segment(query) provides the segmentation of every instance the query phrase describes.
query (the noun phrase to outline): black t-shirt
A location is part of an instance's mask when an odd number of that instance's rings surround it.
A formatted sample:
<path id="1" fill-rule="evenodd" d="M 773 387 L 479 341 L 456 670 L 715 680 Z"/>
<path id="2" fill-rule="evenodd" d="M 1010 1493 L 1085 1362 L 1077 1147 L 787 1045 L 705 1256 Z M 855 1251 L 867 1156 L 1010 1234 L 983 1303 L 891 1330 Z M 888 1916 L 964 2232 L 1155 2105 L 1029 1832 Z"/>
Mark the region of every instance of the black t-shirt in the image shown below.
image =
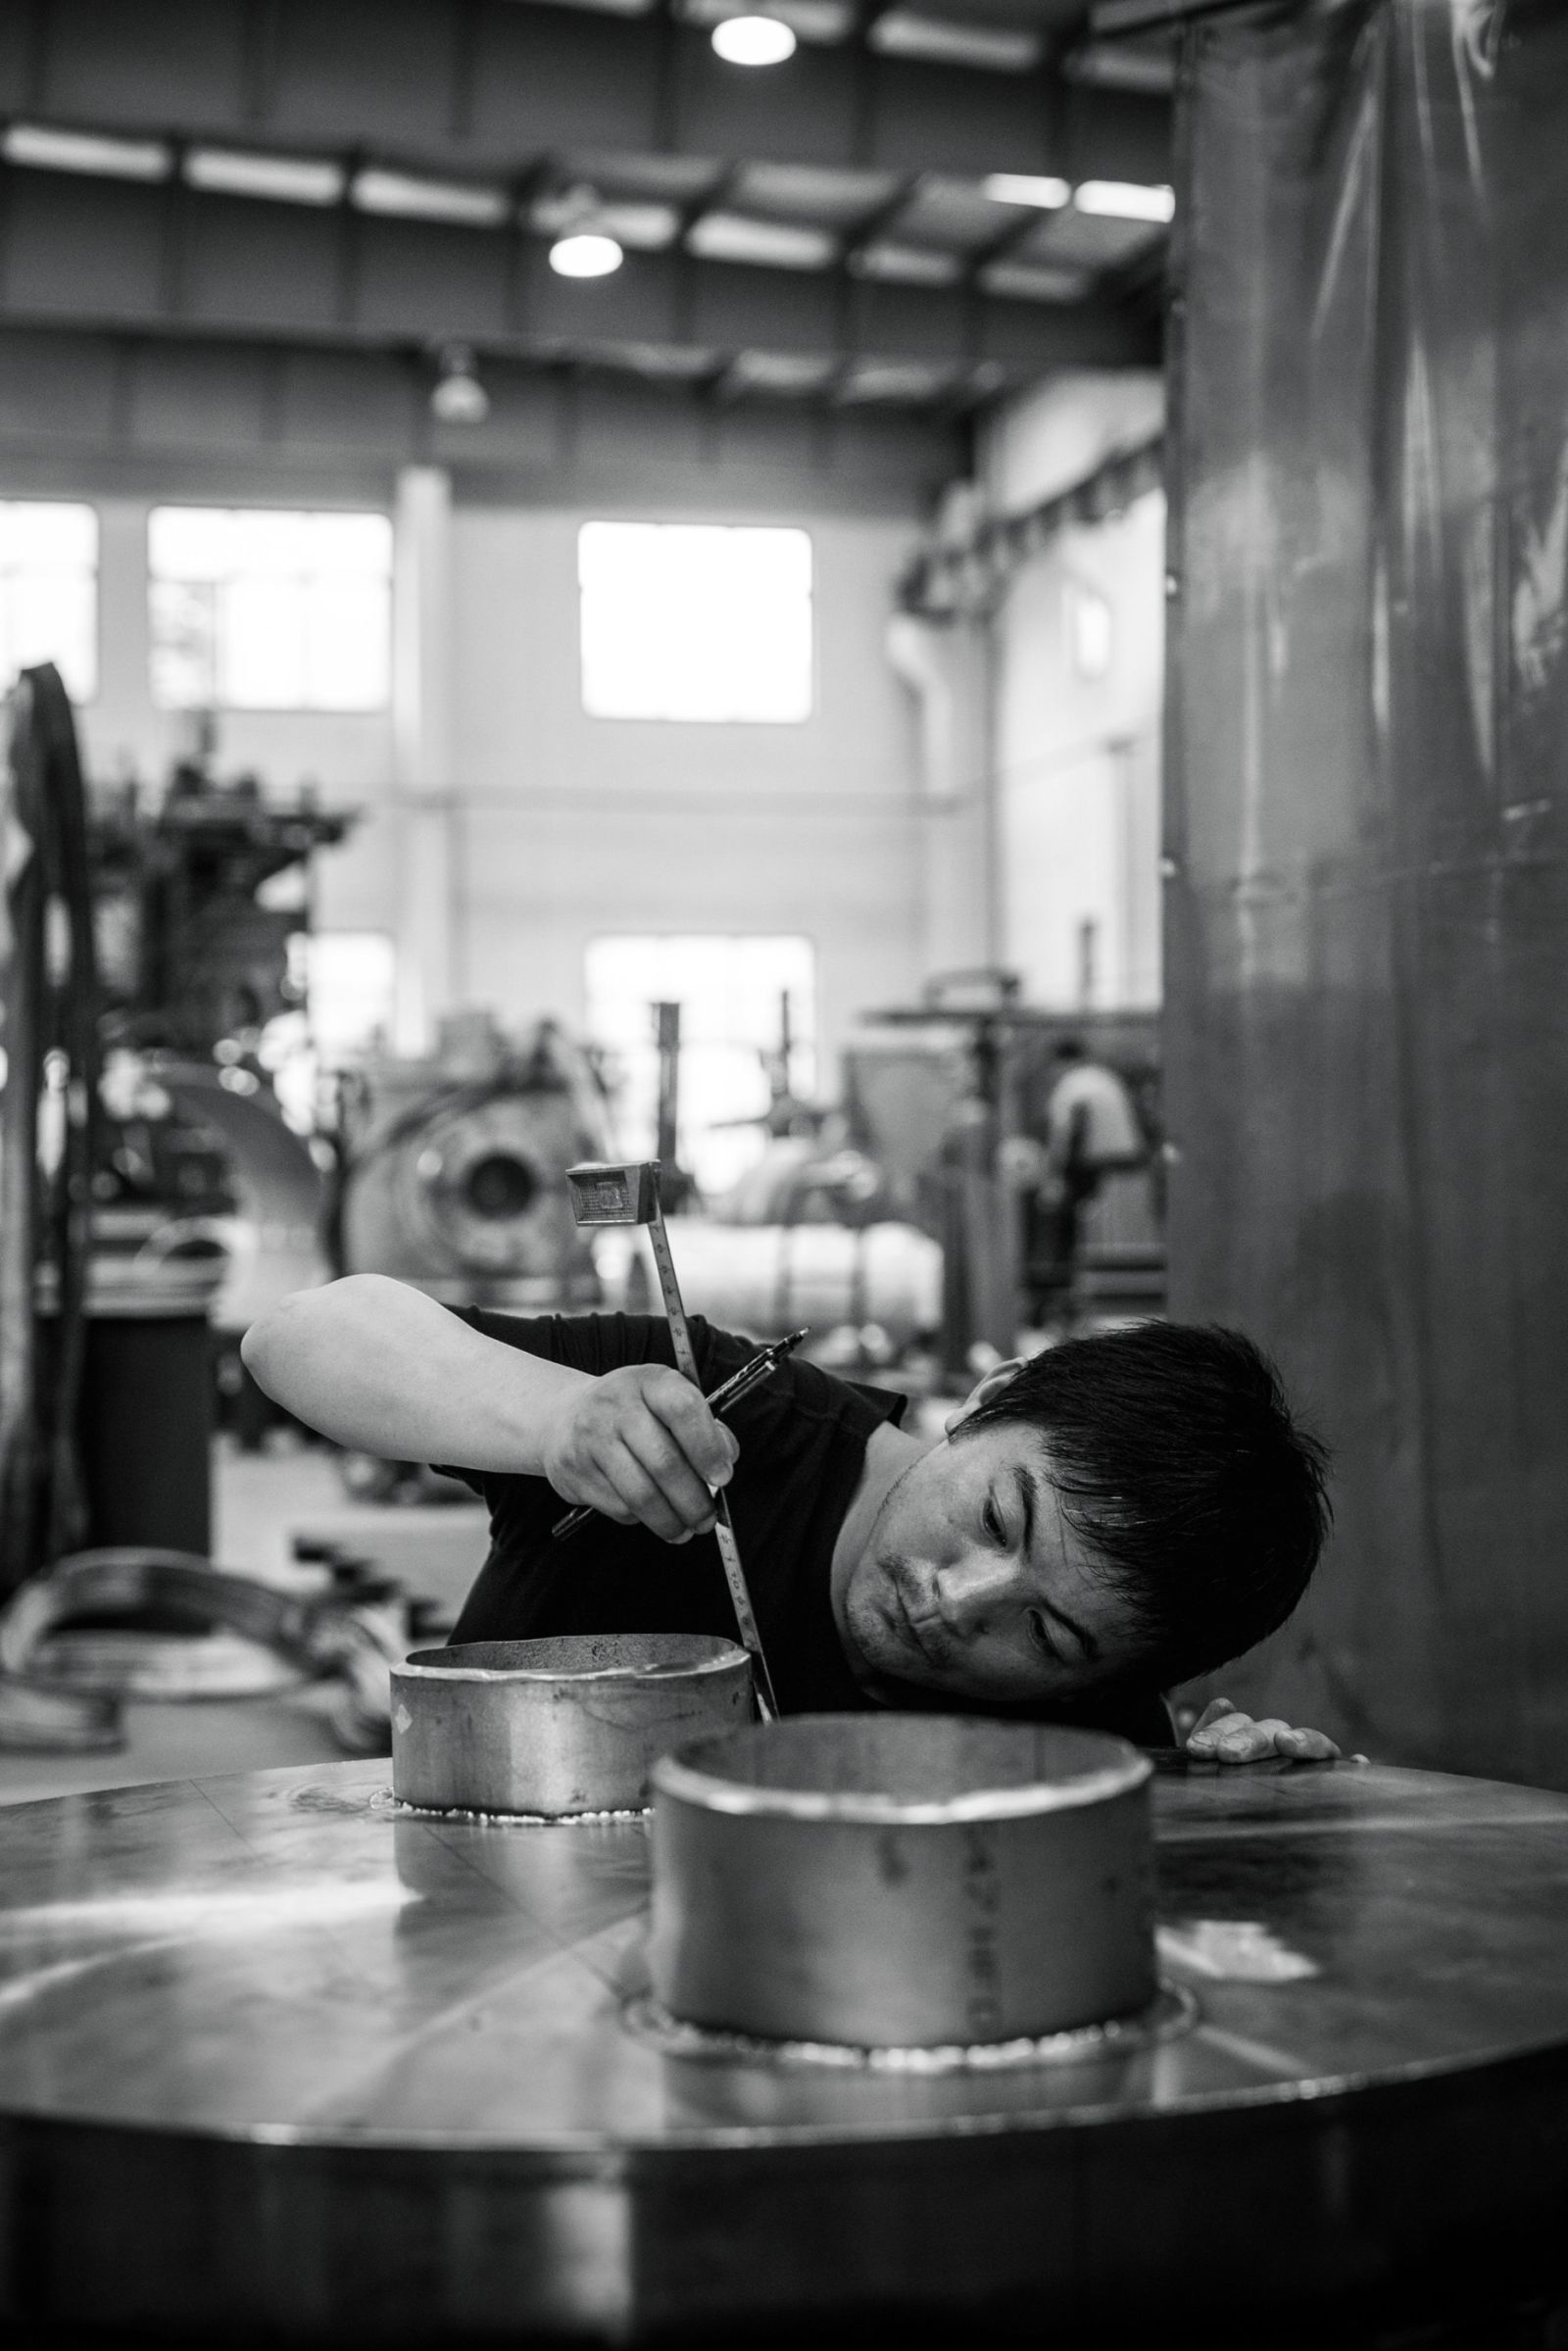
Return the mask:
<path id="1" fill-rule="evenodd" d="M 779 1706 L 786 1713 L 874 1710 L 877 1703 L 854 1677 L 842 1647 L 831 1604 L 830 1574 L 834 1544 L 860 1479 L 867 1443 L 878 1425 L 901 1422 L 906 1399 L 900 1394 L 862 1387 L 792 1356 L 724 1415 L 742 1449 L 727 1493 L 741 1557 Z M 551 1529 L 567 1507 L 543 1477 L 456 1469 L 490 1509 L 491 1550 L 451 1634 L 454 1643 L 585 1633 L 703 1632 L 739 1639 L 716 1543 L 711 1535 L 678 1545 L 598 1516 L 562 1543 L 551 1541 Z M 618 1314 L 522 1318 L 468 1307 L 462 1317 L 484 1336 L 596 1376 L 631 1362 L 674 1363 L 668 1327 L 662 1317 Z M 1170 1740 L 1169 1721 L 1159 1696 L 1119 1694 L 1055 1716 L 1114 1731 L 1148 1745 Z M 693 1315 L 689 1326 L 702 1388 L 709 1393 L 757 1351 L 755 1342 L 727 1334 Z M 908 1688 L 907 1704 L 914 1709 L 953 1710 L 956 1700 Z"/>

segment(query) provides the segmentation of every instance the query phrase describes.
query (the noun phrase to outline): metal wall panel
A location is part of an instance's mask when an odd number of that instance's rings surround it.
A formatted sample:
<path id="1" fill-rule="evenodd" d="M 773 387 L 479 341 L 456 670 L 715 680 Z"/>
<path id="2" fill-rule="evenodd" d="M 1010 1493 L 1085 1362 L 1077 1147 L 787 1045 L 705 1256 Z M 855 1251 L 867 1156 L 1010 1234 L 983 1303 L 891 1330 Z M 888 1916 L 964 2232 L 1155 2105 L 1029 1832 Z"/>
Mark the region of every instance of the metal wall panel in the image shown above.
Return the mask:
<path id="1" fill-rule="evenodd" d="M 1180 1155 L 1172 1187 L 1171 1268 L 1174 1310 L 1237 1321 L 1271 1345 L 1336 1448 L 1337 1535 L 1316 1588 L 1294 1625 L 1223 1686 L 1236 1697 L 1302 1711 L 1380 1756 L 1568 1785 L 1568 15 L 1555 0 L 1354 0 L 1270 24 L 1217 24 L 1192 33 L 1184 76 L 1182 313 L 1176 353 L 1167 827 L 1168 1104 Z"/>

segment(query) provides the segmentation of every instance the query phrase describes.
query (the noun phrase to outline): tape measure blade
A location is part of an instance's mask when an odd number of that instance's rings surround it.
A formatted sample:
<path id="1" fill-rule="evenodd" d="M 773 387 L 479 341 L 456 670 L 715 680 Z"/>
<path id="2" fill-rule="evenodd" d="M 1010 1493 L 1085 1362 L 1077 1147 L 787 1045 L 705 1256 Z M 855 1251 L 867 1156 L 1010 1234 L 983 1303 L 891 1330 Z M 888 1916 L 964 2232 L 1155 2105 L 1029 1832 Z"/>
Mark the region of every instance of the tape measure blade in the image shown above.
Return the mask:
<path id="1" fill-rule="evenodd" d="M 716 1497 L 716 1522 L 714 1530 L 742 1641 L 753 1661 L 755 1689 L 761 1720 L 776 1720 L 778 1709 L 734 1533 L 727 1497 L 721 1492 Z"/>

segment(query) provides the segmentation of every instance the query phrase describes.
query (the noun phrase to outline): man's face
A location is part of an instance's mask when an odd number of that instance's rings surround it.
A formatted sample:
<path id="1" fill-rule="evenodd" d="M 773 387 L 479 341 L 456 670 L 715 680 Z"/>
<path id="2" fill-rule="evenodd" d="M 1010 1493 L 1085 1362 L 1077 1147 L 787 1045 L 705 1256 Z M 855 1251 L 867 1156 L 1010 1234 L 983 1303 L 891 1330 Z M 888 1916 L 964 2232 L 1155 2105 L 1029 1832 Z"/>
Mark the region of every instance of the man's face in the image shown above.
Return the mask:
<path id="1" fill-rule="evenodd" d="M 1067 1523 L 1048 1476 L 1048 1455 L 1038 1434 L 1022 1424 L 1004 1422 L 956 1432 L 903 1472 L 885 1496 L 844 1591 L 844 1621 L 855 1649 L 875 1676 L 989 1702 L 1059 1701 L 1080 1695 L 1133 1662 L 1132 1633 L 1125 1611 L 1089 1547 Z"/>

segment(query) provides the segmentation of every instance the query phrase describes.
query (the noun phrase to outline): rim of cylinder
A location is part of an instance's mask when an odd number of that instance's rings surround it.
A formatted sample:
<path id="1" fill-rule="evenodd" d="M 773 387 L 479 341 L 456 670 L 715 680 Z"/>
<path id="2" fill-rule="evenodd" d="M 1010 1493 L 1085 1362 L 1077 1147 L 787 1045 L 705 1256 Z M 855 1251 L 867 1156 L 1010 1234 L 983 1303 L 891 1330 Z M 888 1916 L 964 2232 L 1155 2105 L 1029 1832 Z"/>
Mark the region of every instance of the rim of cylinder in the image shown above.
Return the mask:
<path id="1" fill-rule="evenodd" d="M 416 1650 L 391 1668 L 393 1678 L 442 1684 L 580 1683 L 613 1681 L 640 1683 L 713 1675 L 751 1664 L 745 1648 L 720 1637 L 696 1634 L 652 1635 L 552 1636 L 538 1641 L 466 1643 Z M 603 1665 L 538 1662 L 488 1666 L 445 1660 L 460 1659 L 465 1649 L 552 1646 L 580 1638 L 586 1646 L 599 1640 L 643 1641 L 651 1644 L 666 1642 L 699 1652 L 662 1661 L 655 1653 L 642 1661 L 628 1660 Z"/>
<path id="2" fill-rule="evenodd" d="M 651 1774 L 652 1791 L 726 1816 L 878 1826 L 940 1826 L 1026 1819 L 1078 1808 L 1133 1791 L 1153 1777 L 1151 1758 L 1129 1747 L 1125 1756 L 1060 1781 L 973 1789 L 946 1797 L 906 1797 L 875 1790 L 832 1791 L 765 1787 L 710 1773 L 673 1753 L 658 1759 Z"/>

